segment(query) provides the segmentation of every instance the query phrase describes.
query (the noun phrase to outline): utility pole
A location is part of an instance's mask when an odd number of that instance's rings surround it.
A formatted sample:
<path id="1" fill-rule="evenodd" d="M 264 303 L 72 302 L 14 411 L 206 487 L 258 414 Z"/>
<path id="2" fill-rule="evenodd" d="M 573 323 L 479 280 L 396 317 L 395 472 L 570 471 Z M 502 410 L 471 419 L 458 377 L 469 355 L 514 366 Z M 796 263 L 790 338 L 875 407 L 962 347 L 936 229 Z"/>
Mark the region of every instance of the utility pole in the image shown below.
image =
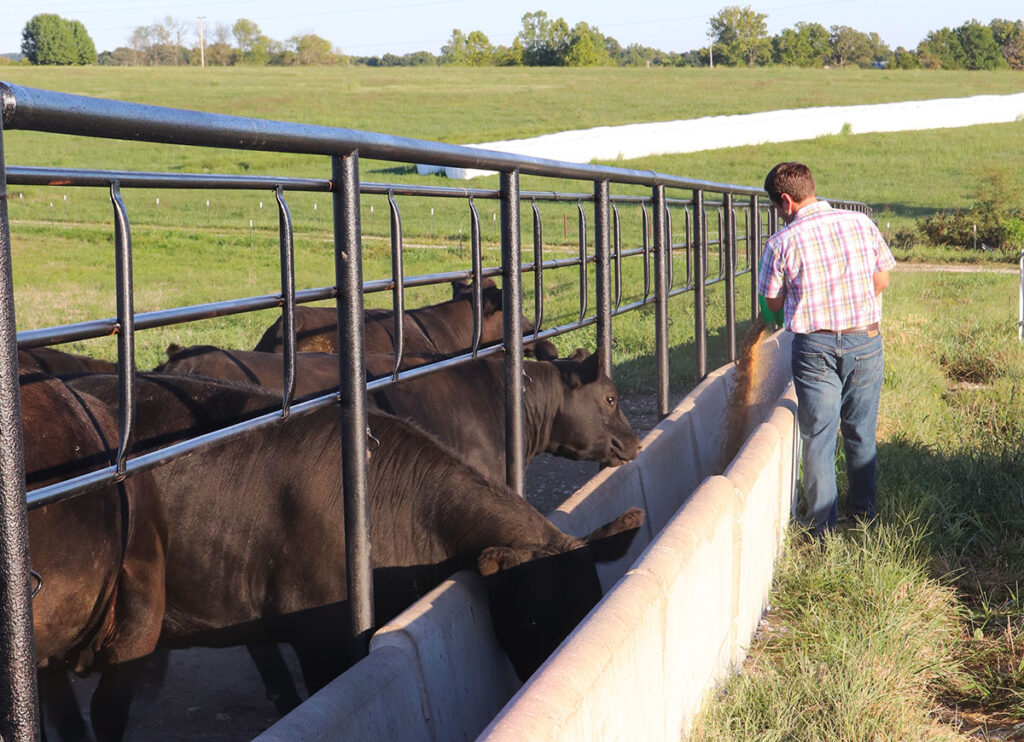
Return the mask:
<path id="1" fill-rule="evenodd" d="M 204 16 L 199 16 L 199 37 L 201 57 L 201 67 L 205 69 L 205 46 L 203 24 Z"/>
<path id="2" fill-rule="evenodd" d="M 709 59 L 709 68 L 713 70 L 713 53 L 712 32 L 708 31 L 707 35 L 708 37 Z"/>

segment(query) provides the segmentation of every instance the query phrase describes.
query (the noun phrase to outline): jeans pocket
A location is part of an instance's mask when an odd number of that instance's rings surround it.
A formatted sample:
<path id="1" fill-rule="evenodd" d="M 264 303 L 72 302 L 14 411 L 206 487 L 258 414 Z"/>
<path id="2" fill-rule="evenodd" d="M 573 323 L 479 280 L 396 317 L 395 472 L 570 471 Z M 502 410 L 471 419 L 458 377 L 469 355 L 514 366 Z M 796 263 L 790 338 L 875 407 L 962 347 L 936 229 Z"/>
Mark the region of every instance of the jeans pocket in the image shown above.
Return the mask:
<path id="1" fill-rule="evenodd" d="M 879 383 L 882 377 L 884 364 L 884 349 L 880 346 L 870 351 L 855 356 L 855 365 L 851 380 L 852 384 L 859 387 L 865 387 Z"/>
<path id="2" fill-rule="evenodd" d="M 828 371 L 828 367 L 824 353 L 801 350 L 795 350 L 792 354 L 792 371 L 794 378 L 806 383 L 818 382 L 825 378 Z"/>

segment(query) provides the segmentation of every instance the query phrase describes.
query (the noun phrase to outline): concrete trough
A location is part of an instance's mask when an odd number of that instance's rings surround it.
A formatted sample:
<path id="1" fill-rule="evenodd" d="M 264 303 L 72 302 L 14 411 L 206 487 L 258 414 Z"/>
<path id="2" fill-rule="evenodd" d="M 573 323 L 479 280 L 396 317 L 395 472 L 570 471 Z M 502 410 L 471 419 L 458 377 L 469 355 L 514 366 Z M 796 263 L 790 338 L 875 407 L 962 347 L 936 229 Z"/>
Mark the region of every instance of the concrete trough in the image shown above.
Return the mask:
<path id="1" fill-rule="evenodd" d="M 742 662 L 767 600 L 775 561 L 793 506 L 796 456 L 795 399 L 789 377 L 789 336 L 779 332 L 763 341 L 756 374 L 761 386 L 750 407 L 749 438 L 722 473 L 719 461 L 734 370 L 731 365 L 714 372 L 644 439 L 640 457 L 626 466 L 603 470 L 550 516 L 557 527 L 580 537 L 632 506 L 643 507 L 649 515 L 628 556 L 599 570 L 606 596 L 522 688 L 494 637 L 480 576 L 463 571 L 441 585 L 375 634 L 367 657 L 256 739 L 261 740 L 469 740 L 685 739 L 710 692 Z"/>

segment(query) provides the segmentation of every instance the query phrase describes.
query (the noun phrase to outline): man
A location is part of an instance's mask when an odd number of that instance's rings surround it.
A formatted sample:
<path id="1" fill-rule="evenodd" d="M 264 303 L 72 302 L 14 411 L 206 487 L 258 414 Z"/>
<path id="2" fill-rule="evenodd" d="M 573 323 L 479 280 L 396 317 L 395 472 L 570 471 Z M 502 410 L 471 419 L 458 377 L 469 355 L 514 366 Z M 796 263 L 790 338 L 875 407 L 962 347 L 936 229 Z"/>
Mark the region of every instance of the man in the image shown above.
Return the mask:
<path id="1" fill-rule="evenodd" d="M 813 178 L 807 166 L 792 161 L 777 164 L 766 177 L 764 189 L 786 225 L 767 241 L 758 278 L 758 288 L 771 312 L 784 311 L 785 328 L 794 333 L 791 363 L 798 400 L 798 421 L 803 447 L 803 484 L 811 531 L 818 537 L 835 528 L 838 517 L 835 454 L 838 427 L 842 432 L 849 488 L 846 510 L 851 517 L 869 521 L 876 516 L 876 426 L 883 371 L 883 347 L 879 327 L 882 291 L 887 287 L 894 258 L 874 223 L 866 215 L 832 208 L 826 201 L 817 200 Z"/>

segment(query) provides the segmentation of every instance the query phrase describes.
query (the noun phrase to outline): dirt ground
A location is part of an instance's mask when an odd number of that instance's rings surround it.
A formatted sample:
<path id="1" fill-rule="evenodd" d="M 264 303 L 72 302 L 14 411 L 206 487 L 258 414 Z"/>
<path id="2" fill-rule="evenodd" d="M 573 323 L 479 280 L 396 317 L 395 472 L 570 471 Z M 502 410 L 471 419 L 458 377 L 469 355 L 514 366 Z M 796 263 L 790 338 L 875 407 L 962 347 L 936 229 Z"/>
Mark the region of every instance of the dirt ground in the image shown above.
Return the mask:
<path id="1" fill-rule="evenodd" d="M 279 719 L 278 714 L 264 694 L 262 683 L 245 649 L 238 647 L 222 649 L 199 648 L 170 651 L 163 683 L 156 688 L 152 680 L 145 684 L 133 706 L 126 742 L 157 740 L 163 742 L 236 742 L 252 739 Z M 600 470 L 596 462 L 576 462 L 545 454 L 532 461 L 526 476 L 527 499 L 542 512 L 550 512 Z M 623 411 L 636 432 L 641 437 L 658 423 L 656 395 L 624 395 L 621 400 Z M 89 701 L 96 677 L 73 680 L 80 707 L 87 718 Z M 297 663 L 290 648 L 282 648 L 303 695 Z"/>

